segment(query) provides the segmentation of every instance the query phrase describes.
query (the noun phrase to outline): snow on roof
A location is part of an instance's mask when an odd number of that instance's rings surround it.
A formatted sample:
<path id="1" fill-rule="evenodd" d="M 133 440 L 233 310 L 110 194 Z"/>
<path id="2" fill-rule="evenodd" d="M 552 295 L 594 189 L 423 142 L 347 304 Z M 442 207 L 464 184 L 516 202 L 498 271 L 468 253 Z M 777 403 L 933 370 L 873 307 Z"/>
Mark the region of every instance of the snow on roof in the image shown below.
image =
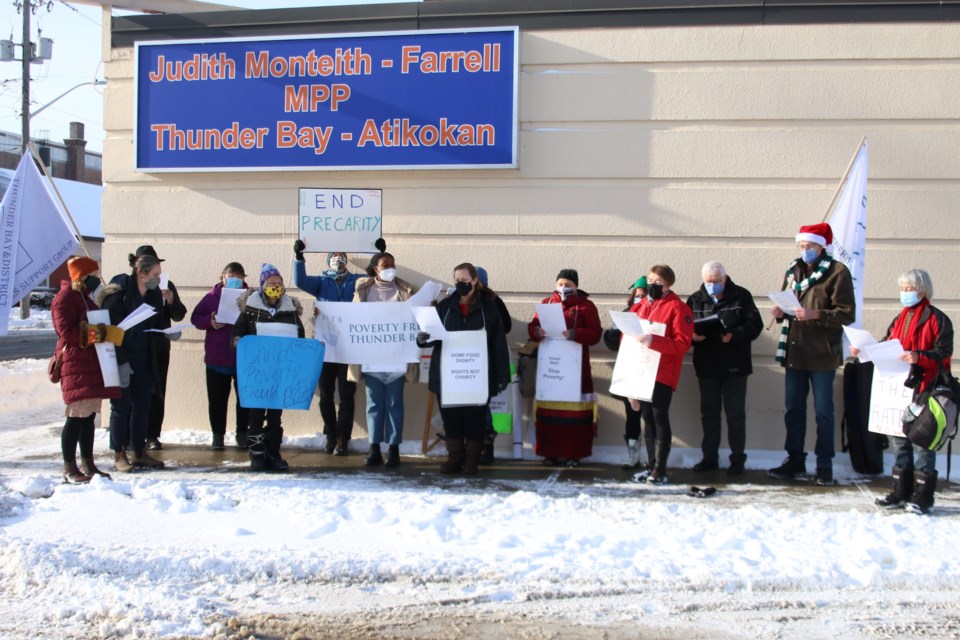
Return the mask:
<path id="1" fill-rule="evenodd" d="M 54 178 L 54 182 L 78 228 L 79 232 L 84 238 L 103 239 L 102 224 L 102 186 L 58 178 Z M 15 175 L 15 170 L 0 168 L 0 198 L 6 190 Z"/>

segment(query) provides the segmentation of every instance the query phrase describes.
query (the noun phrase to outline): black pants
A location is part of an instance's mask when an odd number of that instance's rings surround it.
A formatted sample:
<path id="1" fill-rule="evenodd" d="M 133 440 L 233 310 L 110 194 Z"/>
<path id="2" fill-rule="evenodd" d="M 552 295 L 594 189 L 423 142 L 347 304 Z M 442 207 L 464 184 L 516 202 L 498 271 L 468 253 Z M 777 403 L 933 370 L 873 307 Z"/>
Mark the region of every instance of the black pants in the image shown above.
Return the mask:
<path id="1" fill-rule="evenodd" d="M 154 350 L 155 368 L 155 378 L 153 382 L 148 419 L 147 438 L 159 439 L 164 418 L 166 386 L 170 360 L 170 350 L 158 348 Z"/>
<path id="2" fill-rule="evenodd" d="M 64 462 L 75 462 L 77 445 L 79 444 L 81 458 L 93 459 L 93 453 L 95 430 L 94 422 L 96 413 L 84 418 L 68 417 L 62 430 L 61 437 L 61 448 Z"/>
<path id="3" fill-rule="evenodd" d="M 641 401 L 641 407 L 640 414 L 644 421 L 644 440 L 654 440 L 669 444 L 672 438 L 672 431 L 669 416 L 669 408 L 672 400 L 673 390 L 670 386 L 656 381 L 650 402 Z"/>
<path id="4" fill-rule="evenodd" d="M 213 434 L 225 436 L 230 390 L 232 380 L 235 396 L 236 429 L 237 433 L 247 431 L 249 423 L 248 410 L 240 406 L 236 375 L 221 373 L 207 366 L 206 371 L 206 385 L 207 389 L 209 422 Z"/>
<path id="5" fill-rule="evenodd" d="M 319 406 L 323 424 L 323 433 L 327 436 L 333 436 L 339 439 L 349 440 L 351 436 L 354 420 L 356 383 L 347 380 L 348 365 L 339 363 L 324 363 L 322 369 L 319 381 L 319 387 L 320 395 Z M 339 417 L 333 399 L 335 386 L 337 388 L 339 399 Z"/>
<path id="6" fill-rule="evenodd" d="M 702 447 L 703 459 L 709 461 L 718 461 L 721 436 L 721 407 L 726 415 L 728 431 L 728 441 L 731 452 L 730 463 L 741 463 L 746 460 L 745 449 L 745 434 L 746 418 L 745 405 L 747 386 L 747 375 L 733 377 L 706 377 L 698 378 L 700 393 L 700 408 L 703 433 Z"/>
<path id="7" fill-rule="evenodd" d="M 652 417 L 649 415 L 644 417 L 642 409 L 638 411 L 633 410 L 628 399 L 624 398 L 623 403 L 625 407 L 625 414 L 626 418 L 625 425 L 625 440 L 639 440 L 643 439 L 641 431 L 641 419 L 643 416 L 643 421 L 646 427 L 647 439 L 654 439 L 655 427 L 651 421 Z"/>
<path id="8" fill-rule="evenodd" d="M 445 408 L 441 406 L 440 411 L 443 422 L 446 439 L 457 439 L 462 438 L 468 441 L 483 441 L 487 431 L 488 404 L 477 406 L 468 406 Z"/>
<path id="9" fill-rule="evenodd" d="M 278 409 L 248 408 L 250 436 L 252 436 L 254 431 L 261 433 L 266 429 L 281 428 L 282 422 L 282 410 Z M 266 422 L 266 426 L 264 428 L 264 422 Z"/>

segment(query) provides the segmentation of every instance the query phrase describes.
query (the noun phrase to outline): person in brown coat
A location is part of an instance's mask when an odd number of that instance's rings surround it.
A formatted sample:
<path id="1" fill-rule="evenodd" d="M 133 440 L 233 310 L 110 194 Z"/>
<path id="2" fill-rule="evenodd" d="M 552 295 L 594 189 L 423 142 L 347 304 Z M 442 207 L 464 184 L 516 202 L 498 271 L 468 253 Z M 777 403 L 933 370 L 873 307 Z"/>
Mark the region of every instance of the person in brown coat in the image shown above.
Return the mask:
<path id="1" fill-rule="evenodd" d="M 832 244 L 832 231 L 828 223 L 802 226 L 795 238 L 802 257 L 793 260 L 785 275 L 781 289 L 791 288 L 802 306 L 791 315 L 778 307 L 772 309 L 773 315 L 782 326 L 776 358 L 785 368 L 785 414 L 787 458 L 782 465 L 768 471 L 771 476 L 782 479 L 790 479 L 805 472 L 805 445 L 808 392 L 812 386 L 817 427 L 816 454 L 816 484 L 833 485 L 832 460 L 835 454 L 835 418 L 833 398 L 833 385 L 837 369 L 842 363 L 842 327 L 855 321 L 855 297 L 851 274 L 843 264 L 833 259 L 826 249 Z"/>
<path id="2" fill-rule="evenodd" d="M 60 357 L 60 383 L 64 401 L 66 419 L 61 435 L 64 481 L 73 484 L 88 483 L 94 475 L 110 477 L 95 466 L 93 450 L 95 434 L 94 420 L 103 399 L 120 398 L 120 387 L 105 387 L 94 344 L 106 341 L 121 344 L 124 331 L 114 326 L 87 324 L 87 312 L 100 309 L 91 298 L 91 293 L 101 285 L 98 262 L 88 257 L 79 257 L 68 260 L 69 281 L 62 281 L 60 290 L 52 302 L 51 318 L 58 337 L 56 352 Z M 80 466 L 75 462 L 78 442 L 81 456 Z"/>

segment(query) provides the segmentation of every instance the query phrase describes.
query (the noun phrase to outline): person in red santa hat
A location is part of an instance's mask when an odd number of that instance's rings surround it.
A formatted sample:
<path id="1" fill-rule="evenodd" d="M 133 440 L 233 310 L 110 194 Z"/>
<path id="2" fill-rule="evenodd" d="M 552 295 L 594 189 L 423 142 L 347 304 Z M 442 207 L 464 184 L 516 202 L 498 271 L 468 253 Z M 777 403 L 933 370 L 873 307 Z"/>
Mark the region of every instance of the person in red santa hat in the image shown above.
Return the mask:
<path id="1" fill-rule="evenodd" d="M 842 327 L 855 321 L 855 297 L 851 274 L 843 264 L 833 259 L 828 250 L 832 242 L 832 230 L 827 222 L 801 227 L 795 238 L 801 255 L 787 269 L 781 289 L 791 289 L 800 303 L 800 308 L 786 310 L 776 306 L 771 311 L 781 327 L 776 359 L 785 369 L 785 403 L 786 449 L 788 456 L 781 466 L 768 471 L 772 477 L 788 480 L 806 473 L 806 454 L 804 450 L 807 419 L 807 398 L 811 387 L 813 391 L 817 430 L 815 450 L 816 460 L 816 484 L 833 485 L 832 459 L 835 453 L 835 416 L 833 398 L 833 386 L 837 369 L 842 363 Z"/>

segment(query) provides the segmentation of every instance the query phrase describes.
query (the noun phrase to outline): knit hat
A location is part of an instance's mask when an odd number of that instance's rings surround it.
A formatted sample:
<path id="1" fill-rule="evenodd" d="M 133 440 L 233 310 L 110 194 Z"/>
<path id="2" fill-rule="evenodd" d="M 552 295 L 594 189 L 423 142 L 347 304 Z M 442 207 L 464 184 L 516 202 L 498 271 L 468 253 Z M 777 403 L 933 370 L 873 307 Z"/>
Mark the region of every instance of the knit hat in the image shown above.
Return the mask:
<path id="1" fill-rule="evenodd" d="M 268 278 L 274 275 L 280 276 L 282 277 L 277 267 L 269 263 L 264 263 L 262 266 L 260 271 L 259 282 L 261 289 Z"/>
<path id="2" fill-rule="evenodd" d="M 833 236 L 832 229 L 828 223 L 820 223 L 811 225 L 801 226 L 795 237 L 796 242 L 806 241 L 815 243 L 823 247 L 827 247 L 831 245 Z"/>
<path id="3" fill-rule="evenodd" d="M 575 285 L 579 286 L 579 281 L 578 272 L 573 269 L 563 269 L 557 274 L 556 280 L 565 279 L 572 281 Z"/>
<path id="4" fill-rule="evenodd" d="M 87 257 L 76 257 L 70 259 L 67 264 L 68 273 L 71 281 L 78 281 L 87 276 L 99 270 L 99 266 L 97 262 L 91 258 Z"/>
<path id="5" fill-rule="evenodd" d="M 638 288 L 646 289 L 648 288 L 646 276 L 640 276 L 629 288 L 628 286 L 628 291 L 632 291 Z"/>
<path id="6" fill-rule="evenodd" d="M 477 274 L 478 280 L 484 287 L 488 286 L 488 275 L 486 270 L 482 267 L 477 266 L 475 267 Z"/>

